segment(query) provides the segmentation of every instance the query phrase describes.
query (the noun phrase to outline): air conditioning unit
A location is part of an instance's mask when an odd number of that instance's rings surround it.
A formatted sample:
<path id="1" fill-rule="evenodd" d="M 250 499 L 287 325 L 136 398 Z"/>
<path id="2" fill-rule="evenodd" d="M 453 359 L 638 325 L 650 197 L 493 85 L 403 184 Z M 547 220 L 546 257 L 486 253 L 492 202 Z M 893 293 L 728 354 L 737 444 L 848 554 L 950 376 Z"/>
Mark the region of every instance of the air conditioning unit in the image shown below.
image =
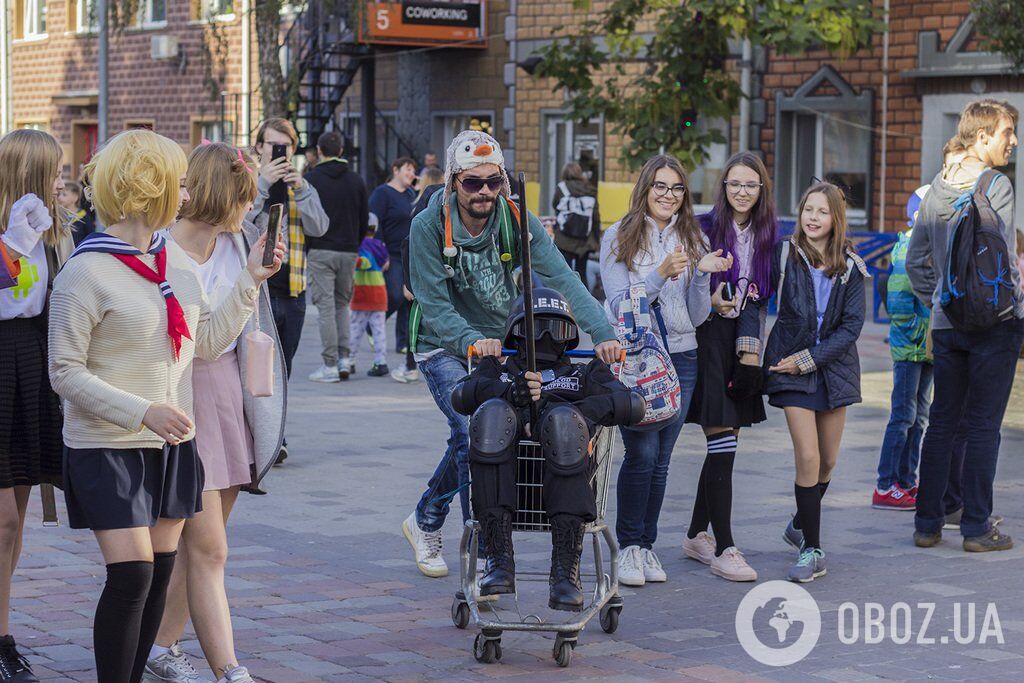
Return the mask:
<path id="1" fill-rule="evenodd" d="M 154 60 L 159 60 L 177 58 L 179 54 L 179 41 L 177 36 L 169 35 L 155 35 L 151 37 L 151 58 Z"/>

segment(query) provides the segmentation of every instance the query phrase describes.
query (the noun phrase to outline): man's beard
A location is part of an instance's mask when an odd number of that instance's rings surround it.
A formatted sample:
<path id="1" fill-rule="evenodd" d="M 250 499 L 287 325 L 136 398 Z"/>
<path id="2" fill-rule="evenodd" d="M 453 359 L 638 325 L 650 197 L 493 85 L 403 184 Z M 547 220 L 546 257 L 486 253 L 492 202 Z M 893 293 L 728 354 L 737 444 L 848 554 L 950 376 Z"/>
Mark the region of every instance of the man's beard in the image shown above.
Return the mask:
<path id="1" fill-rule="evenodd" d="M 468 206 L 464 207 L 469 216 L 475 219 L 482 219 L 487 218 L 491 215 L 495 203 L 495 199 L 490 199 L 486 200 L 473 200 L 468 203 Z M 486 206 L 486 210 L 477 209 L 478 206 Z"/>

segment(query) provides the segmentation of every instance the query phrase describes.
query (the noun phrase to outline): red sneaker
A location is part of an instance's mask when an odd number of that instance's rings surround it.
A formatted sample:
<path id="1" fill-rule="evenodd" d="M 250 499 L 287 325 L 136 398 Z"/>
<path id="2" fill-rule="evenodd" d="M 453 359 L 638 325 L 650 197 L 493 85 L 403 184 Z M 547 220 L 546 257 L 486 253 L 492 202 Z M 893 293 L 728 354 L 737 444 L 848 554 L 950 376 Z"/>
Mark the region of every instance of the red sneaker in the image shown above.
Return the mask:
<path id="1" fill-rule="evenodd" d="M 907 494 L 916 500 L 916 498 L 918 491 L 918 485 L 914 485 L 914 486 L 908 489 L 903 489 Z"/>
<path id="2" fill-rule="evenodd" d="M 876 509 L 903 510 L 914 510 L 916 506 L 916 502 L 915 498 L 897 486 L 893 486 L 885 492 L 880 492 L 876 489 L 873 494 L 872 499 L 872 507 Z"/>

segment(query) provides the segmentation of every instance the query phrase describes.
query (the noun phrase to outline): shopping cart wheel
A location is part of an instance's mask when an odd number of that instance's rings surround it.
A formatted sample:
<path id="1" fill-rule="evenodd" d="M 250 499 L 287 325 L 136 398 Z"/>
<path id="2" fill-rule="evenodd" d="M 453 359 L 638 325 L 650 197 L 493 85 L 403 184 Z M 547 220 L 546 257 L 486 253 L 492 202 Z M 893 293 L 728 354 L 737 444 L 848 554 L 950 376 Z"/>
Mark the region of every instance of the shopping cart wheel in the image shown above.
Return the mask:
<path id="1" fill-rule="evenodd" d="M 456 597 L 453 601 L 451 608 L 451 615 L 453 623 L 458 629 L 466 629 L 470 620 L 470 610 L 467 602 Z"/>
<path id="2" fill-rule="evenodd" d="M 474 655 L 477 661 L 483 663 L 493 663 L 501 659 L 502 653 L 500 642 L 500 631 L 498 636 L 492 636 L 485 633 L 481 633 L 476 636 L 474 643 Z"/>
<path id="3" fill-rule="evenodd" d="M 573 651 L 577 642 L 574 637 L 572 640 L 565 640 L 560 635 L 556 637 L 553 650 L 553 657 L 558 665 L 563 668 L 568 667 L 571 661 Z"/>
<path id="4" fill-rule="evenodd" d="M 600 623 L 602 628 L 606 633 L 611 634 L 615 632 L 618 627 L 620 614 L 623 607 L 623 602 L 620 596 L 613 596 L 605 606 L 600 610 Z"/>

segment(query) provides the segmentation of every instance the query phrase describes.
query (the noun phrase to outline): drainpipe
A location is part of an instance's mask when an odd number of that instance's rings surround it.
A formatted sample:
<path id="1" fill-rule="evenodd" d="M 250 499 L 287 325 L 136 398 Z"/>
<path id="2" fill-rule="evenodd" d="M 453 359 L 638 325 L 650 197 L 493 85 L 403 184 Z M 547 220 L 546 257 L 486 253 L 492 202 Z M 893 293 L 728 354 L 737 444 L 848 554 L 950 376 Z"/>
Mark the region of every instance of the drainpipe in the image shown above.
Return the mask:
<path id="1" fill-rule="evenodd" d="M 10 131 L 13 125 L 12 96 L 12 10 L 9 0 L 3 0 L 3 6 L 0 12 L 0 110 L 0 134 L 4 135 Z"/>
<path id="2" fill-rule="evenodd" d="M 241 28 L 241 110 L 240 135 L 236 129 L 235 136 L 241 147 L 250 146 L 250 133 L 252 129 L 250 96 L 251 76 L 251 0 L 241 0 L 241 15 L 242 19 Z M 240 125 L 236 122 L 236 126 Z"/>
<path id="3" fill-rule="evenodd" d="M 96 0 L 96 7 L 98 22 L 98 123 L 97 130 L 100 144 L 108 139 L 108 64 L 109 34 L 108 0 Z"/>
<path id="4" fill-rule="evenodd" d="M 741 93 L 739 114 L 740 118 L 738 139 L 739 152 L 749 151 L 749 136 L 751 120 L 751 77 L 752 45 L 750 39 L 745 39 L 742 44 L 742 49 L 740 83 Z"/>
<path id="5" fill-rule="evenodd" d="M 888 135 L 888 96 L 889 74 L 889 22 L 890 0 L 884 0 L 884 19 L 886 27 L 883 36 L 882 92 L 882 99 L 881 146 L 879 196 L 879 216 L 877 224 L 877 232 L 884 232 L 885 228 L 887 201 L 886 191 L 887 187 L 887 157 Z"/>

